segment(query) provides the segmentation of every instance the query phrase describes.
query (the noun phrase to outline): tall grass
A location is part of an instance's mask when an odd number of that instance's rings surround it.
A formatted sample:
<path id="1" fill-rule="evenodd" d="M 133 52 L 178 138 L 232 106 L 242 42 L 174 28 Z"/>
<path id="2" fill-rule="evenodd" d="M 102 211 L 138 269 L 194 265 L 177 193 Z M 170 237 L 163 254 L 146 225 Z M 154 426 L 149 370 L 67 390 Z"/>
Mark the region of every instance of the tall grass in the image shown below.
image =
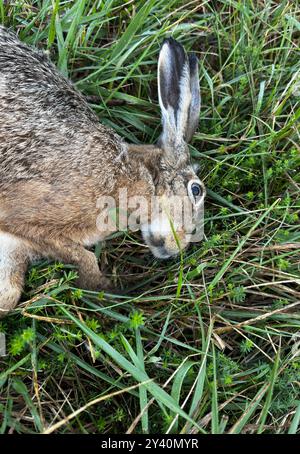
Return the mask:
<path id="1" fill-rule="evenodd" d="M 299 145 L 300 87 L 300 6 L 298 1 L 246 0 L 197 1 L 163 0 L 136 1 L 56 0 L 8 2 L 0 1 L 0 21 L 16 30 L 25 42 L 48 50 L 61 71 L 70 77 L 87 98 L 103 123 L 111 126 L 127 140 L 137 143 L 153 143 L 160 133 L 160 116 L 157 98 L 156 69 L 159 47 L 165 37 L 172 36 L 199 56 L 202 108 L 198 131 L 190 147 L 192 159 L 200 164 L 200 175 L 208 188 L 204 242 L 193 245 L 182 257 L 165 262 L 154 259 L 143 244 L 139 233 L 120 232 L 94 250 L 101 266 L 118 287 L 131 291 L 121 295 L 104 295 L 74 288 L 75 269 L 67 265 L 40 262 L 29 269 L 23 301 L 15 311 L 0 323 L 0 331 L 5 332 L 8 340 L 8 355 L 0 359 L 0 432 L 112 433 L 299 433 L 300 308 L 300 149 Z"/>

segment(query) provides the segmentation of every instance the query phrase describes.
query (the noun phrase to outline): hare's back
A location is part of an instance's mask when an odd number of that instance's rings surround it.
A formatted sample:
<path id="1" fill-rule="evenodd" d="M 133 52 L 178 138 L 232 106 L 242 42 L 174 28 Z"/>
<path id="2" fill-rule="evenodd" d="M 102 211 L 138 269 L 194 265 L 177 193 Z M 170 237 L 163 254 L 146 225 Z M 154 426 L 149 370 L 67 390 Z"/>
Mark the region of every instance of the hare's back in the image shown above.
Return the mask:
<path id="1" fill-rule="evenodd" d="M 11 182 L 16 179 L 40 178 L 50 181 L 72 171 L 72 169 L 80 169 L 85 175 L 102 172 L 106 162 L 115 158 L 124 148 L 122 139 L 109 128 L 101 124 L 83 96 L 74 88 L 73 84 L 62 75 L 44 52 L 28 46 L 20 41 L 13 33 L 0 26 L 0 194 L 5 181 Z"/>
<path id="2" fill-rule="evenodd" d="M 20 127 L 27 129 L 33 127 L 33 123 L 38 119 L 37 125 L 43 121 L 53 124 L 62 122 L 76 129 L 79 123 L 84 129 L 84 124 L 90 125 L 99 121 L 83 97 L 74 87 L 71 82 L 63 76 L 49 59 L 46 53 L 22 43 L 15 34 L 0 26 L 0 118 L 6 118 L 7 122 L 13 121 L 13 116 L 18 119 Z"/>

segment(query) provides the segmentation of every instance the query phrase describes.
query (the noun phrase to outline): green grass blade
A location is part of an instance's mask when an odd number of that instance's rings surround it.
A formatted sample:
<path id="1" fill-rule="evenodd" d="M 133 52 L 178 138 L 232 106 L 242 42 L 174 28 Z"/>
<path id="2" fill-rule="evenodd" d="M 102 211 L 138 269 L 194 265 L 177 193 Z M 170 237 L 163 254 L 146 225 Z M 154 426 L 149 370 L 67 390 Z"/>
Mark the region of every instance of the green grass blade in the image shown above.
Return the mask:
<path id="1" fill-rule="evenodd" d="M 147 392 L 146 388 L 144 386 L 140 386 L 139 390 L 140 398 L 140 409 L 142 413 L 141 421 L 142 425 L 142 431 L 145 435 L 149 433 L 149 422 L 148 409 L 146 408 L 148 403 Z M 136 343 L 137 355 L 142 366 L 143 371 L 145 372 L 144 358 L 144 354 L 142 342 L 141 333 L 139 328 L 135 329 L 136 335 Z"/>
<path id="2" fill-rule="evenodd" d="M 269 387 L 265 403 L 262 410 L 259 420 L 259 427 L 257 433 L 262 433 L 264 429 L 264 424 L 265 424 L 268 413 L 271 403 L 276 379 L 280 361 L 280 350 L 279 348 L 275 358 L 275 359 L 270 378 Z"/>
<path id="3" fill-rule="evenodd" d="M 299 403 L 296 409 L 295 413 L 288 431 L 289 434 L 296 434 L 299 428 L 300 418 L 300 403 Z"/>
<path id="4" fill-rule="evenodd" d="M 21 395 L 22 396 L 32 415 L 34 424 L 36 428 L 39 433 L 42 433 L 44 429 L 43 425 L 37 410 L 33 401 L 25 385 L 21 380 L 14 378 L 13 383 L 13 387 L 17 393 Z"/>
<path id="5" fill-rule="evenodd" d="M 176 403 L 180 406 L 180 399 L 184 380 L 192 367 L 197 364 L 197 362 L 187 361 L 179 367 L 174 379 L 171 392 L 171 395 Z M 173 423 L 172 426 L 172 432 L 177 434 L 178 430 L 178 418 L 176 418 Z"/>
<path id="6" fill-rule="evenodd" d="M 212 353 L 213 359 L 212 357 L 213 365 L 213 379 L 211 384 L 212 390 L 211 388 L 212 400 L 212 413 L 211 426 L 211 430 L 212 434 L 218 434 L 219 432 L 219 420 L 218 399 L 218 393 L 217 380 L 216 359 L 215 349 L 213 345 L 212 348 Z"/>
<path id="7" fill-rule="evenodd" d="M 238 420 L 228 432 L 230 434 L 237 434 L 241 433 L 241 432 L 251 417 L 258 407 L 262 399 L 269 387 L 268 383 L 267 385 L 266 383 L 259 391 L 247 406 L 241 417 Z"/>
<path id="8" fill-rule="evenodd" d="M 142 383 L 149 380 L 148 374 L 136 367 L 104 340 L 98 336 L 83 323 L 75 317 L 63 307 L 61 309 L 70 319 L 74 321 L 89 338 L 118 364 L 122 368 L 132 375 L 138 382 Z M 198 428 L 200 429 L 198 425 L 174 402 L 173 398 L 154 382 L 151 382 L 144 385 L 147 389 L 155 398 L 159 402 L 164 405 L 172 411 L 178 414 L 189 421 Z"/>
<path id="9" fill-rule="evenodd" d="M 120 57 L 129 46 L 135 34 L 137 33 L 138 29 L 142 27 L 151 11 L 155 2 L 154 0 L 148 0 L 139 10 L 131 21 L 127 28 L 115 45 L 111 54 L 110 60 L 112 63 Z M 116 61 L 116 66 L 118 66 L 118 61 Z"/>

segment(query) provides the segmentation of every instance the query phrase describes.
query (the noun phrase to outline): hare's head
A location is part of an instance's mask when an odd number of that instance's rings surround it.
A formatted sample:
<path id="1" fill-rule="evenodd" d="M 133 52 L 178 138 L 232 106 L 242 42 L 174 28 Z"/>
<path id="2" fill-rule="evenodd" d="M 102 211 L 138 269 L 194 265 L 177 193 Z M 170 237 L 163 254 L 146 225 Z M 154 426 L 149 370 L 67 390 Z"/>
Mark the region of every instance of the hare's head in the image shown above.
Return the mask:
<path id="1" fill-rule="evenodd" d="M 159 205 L 156 215 L 152 215 L 148 223 L 143 224 L 141 229 L 145 241 L 155 256 L 159 258 L 167 258 L 177 254 L 188 245 L 191 239 L 191 227 L 196 225 L 198 216 L 204 201 L 205 191 L 204 185 L 197 176 L 191 162 L 187 143 L 191 140 L 199 122 L 200 100 L 200 95 L 198 71 L 198 61 L 195 55 L 187 55 L 183 47 L 173 39 L 169 38 L 164 41 L 160 52 L 158 66 L 158 87 L 159 101 L 161 109 L 163 130 L 156 146 L 161 150 L 157 162 L 157 168 L 155 184 L 156 194 Z"/>

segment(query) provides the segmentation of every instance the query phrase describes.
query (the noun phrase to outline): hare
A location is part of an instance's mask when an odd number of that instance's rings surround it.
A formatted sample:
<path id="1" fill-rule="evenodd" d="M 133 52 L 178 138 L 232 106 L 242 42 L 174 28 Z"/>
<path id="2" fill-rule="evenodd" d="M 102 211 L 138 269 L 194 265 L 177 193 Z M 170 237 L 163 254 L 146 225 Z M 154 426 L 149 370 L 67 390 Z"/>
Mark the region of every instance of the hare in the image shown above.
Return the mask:
<path id="1" fill-rule="evenodd" d="M 182 46 L 172 38 L 165 39 L 161 47 L 158 64 L 158 90 L 162 119 L 162 132 L 156 145 L 137 145 L 127 143 L 111 129 L 101 124 L 85 99 L 51 62 L 47 54 L 21 42 L 16 35 L 0 26 L 0 317 L 16 307 L 21 295 L 28 263 L 38 257 L 45 257 L 76 265 L 78 272 L 77 285 L 82 288 L 96 290 L 109 288 L 109 280 L 100 272 L 95 255 L 86 248 L 106 238 L 112 232 L 97 228 L 97 218 L 99 214 L 98 198 L 104 196 L 115 197 L 120 188 L 126 188 L 128 197 L 141 195 L 148 200 L 154 196 L 168 198 L 173 195 L 188 196 L 191 206 L 198 206 L 205 196 L 205 189 L 195 172 L 190 160 L 187 143 L 192 137 L 199 122 L 200 98 L 197 58 L 193 55 L 188 56 Z M 184 230 L 174 228 L 167 213 L 161 223 L 146 217 L 141 220 L 141 230 L 145 243 L 156 257 L 165 258 L 175 255 L 190 242 Z"/>

